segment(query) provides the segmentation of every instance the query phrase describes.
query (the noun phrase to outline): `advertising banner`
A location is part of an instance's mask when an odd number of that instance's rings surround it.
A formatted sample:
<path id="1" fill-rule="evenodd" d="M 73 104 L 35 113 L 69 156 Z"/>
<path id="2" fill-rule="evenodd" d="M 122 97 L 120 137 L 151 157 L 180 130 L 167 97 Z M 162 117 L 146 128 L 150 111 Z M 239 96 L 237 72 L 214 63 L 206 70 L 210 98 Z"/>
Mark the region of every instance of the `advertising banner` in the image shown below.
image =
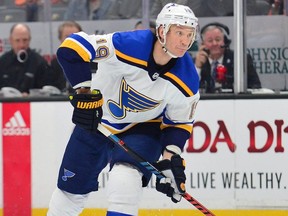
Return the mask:
<path id="1" fill-rule="evenodd" d="M 30 103 L 4 103 L 2 109 L 2 133 L 3 175 L 3 208 L 4 216 L 14 215 L 31 216 L 31 144 Z"/>
<path id="2" fill-rule="evenodd" d="M 207 208 L 220 215 L 244 215 L 283 215 L 287 214 L 288 159 L 287 155 L 288 129 L 287 99 L 242 99 L 235 100 L 231 99 L 223 100 L 199 100 L 193 134 L 187 142 L 182 155 L 186 161 L 186 190 L 190 194 Z M 22 216 L 34 215 L 45 216 L 51 196 L 57 184 L 58 171 L 66 145 L 74 126 L 71 121 L 72 107 L 69 102 L 33 102 L 29 103 L 2 103 L 2 120 L 2 165 L 0 169 L 3 176 L 3 203 L 0 204 L 5 216 L 16 215 L 20 212 Z M 155 175 L 147 187 L 143 189 L 143 197 L 140 204 L 140 209 L 151 215 L 155 215 L 152 210 L 158 210 L 157 215 L 184 215 L 183 211 L 195 210 L 195 207 L 184 199 L 175 205 L 169 198 L 155 190 Z M 85 207 L 86 215 L 105 215 L 105 213 L 100 214 L 97 210 L 107 208 L 106 190 L 109 177 L 108 167 L 99 175 L 99 191 L 91 194 Z M 245 212 L 241 214 L 238 212 L 250 209 L 250 213 Z M 191 215 L 202 215 L 196 213 Z M 262 212 L 257 214 L 257 210 Z"/>

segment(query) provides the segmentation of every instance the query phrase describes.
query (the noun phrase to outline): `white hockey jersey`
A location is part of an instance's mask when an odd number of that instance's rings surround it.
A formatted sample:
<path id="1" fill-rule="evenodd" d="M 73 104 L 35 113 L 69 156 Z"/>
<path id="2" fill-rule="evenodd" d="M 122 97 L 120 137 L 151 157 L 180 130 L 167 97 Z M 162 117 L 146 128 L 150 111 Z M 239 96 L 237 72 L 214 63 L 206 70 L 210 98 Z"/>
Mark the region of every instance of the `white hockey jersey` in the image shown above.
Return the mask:
<path id="1" fill-rule="evenodd" d="M 57 52 L 58 59 L 63 68 L 65 73 L 73 88 L 82 87 L 91 87 L 93 89 L 98 89 L 102 92 L 104 100 L 103 111 L 103 124 L 110 128 L 115 134 L 126 130 L 138 123 L 150 121 L 161 121 L 161 129 L 169 127 L 180 128 L 191 134 L 194 120 L 194 113 L 199 97 L 198 86 L 199 88 L 199 78 L 191 57 L 187 52 L 182 58 L 173 59 L 166 65 L 161 67 L 155 63 L 152 54 L 154 45 L 156 38 L 150 30 L 140 30 L 138 31 L 120 32 L 104 35 L 88 35 L 83 32 L 71 35 L 62 43 Z M 90 61 L 98 62 L 98 69 L 91 82 L 91 73 L 88 65 Z"/>

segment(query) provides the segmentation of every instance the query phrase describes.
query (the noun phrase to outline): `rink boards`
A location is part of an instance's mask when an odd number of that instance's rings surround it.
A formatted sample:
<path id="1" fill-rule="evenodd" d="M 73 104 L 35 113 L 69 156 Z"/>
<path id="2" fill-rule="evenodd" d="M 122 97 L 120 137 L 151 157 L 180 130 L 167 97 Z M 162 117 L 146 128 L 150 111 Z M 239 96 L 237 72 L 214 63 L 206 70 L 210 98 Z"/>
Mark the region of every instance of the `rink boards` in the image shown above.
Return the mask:
<path id="1" fill-rule="evenodd" d="M 187 179 L 186 184 L 187 192 L 216 214 L 221 216 L 232 215 L 288 215 L 287 187 L 288 183 L 287 156 L 288 140 L 287 136 L 288 106 L 287 99 L 226 99 L 219 100 L 200 100 L 197 110 L 194 131 L 184 150 L 183 156 L 186 160 L 186 171 Z M 0 195 L 0 215 L 7 216 L 15 215 L 28 216 L 44 216 L 47 210 L 49 201 L 56 184 L 58 169 L 66 143 L 74 126 L 71 122 L 72 109 L 68 101 L 48 102 L 35 102 L 1 103 L 0 107 L 1 115 L 2 135 L 0 139 L 1 146 L 0 163 Z M 174 204 L 166 197 L 155 190 L 154 178 L 144 190 L 143 200 L 140 205 L 140 216 L 155 215 L 163 216 L 170 215 L 201 215 L 191 204 L 184 199 L 179 204 Z M 98 192 L 91 194 L 85 210 L 82 215 L 104 215 L 107 204 L 105 193 L 108 177 L 107 169 L 99 176 L 100 188 Z"/>

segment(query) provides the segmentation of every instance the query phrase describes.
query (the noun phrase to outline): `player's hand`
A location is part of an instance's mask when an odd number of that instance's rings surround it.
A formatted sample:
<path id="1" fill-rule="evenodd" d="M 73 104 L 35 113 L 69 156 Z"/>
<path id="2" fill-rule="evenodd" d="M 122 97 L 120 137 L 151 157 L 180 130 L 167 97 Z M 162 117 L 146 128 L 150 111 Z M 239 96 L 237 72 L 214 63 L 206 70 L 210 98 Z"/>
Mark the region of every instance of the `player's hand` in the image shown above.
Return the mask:
<path id="1" fill-rule="evenodd" d="M 185 186 L 186 176 L 184 171 L 185 169 L 185 162 L 183 158 L 182 159 L 180 155 L 176 154 L 171 157 L 171 160 L 165 159 L 153 164 L 157 169 L 163 173 L 166 177 L 161 179 L 157 178 L 156 183 L 156 190 L 165 194 L 169 197 L 171 197 L 171 200 L 176 203 L 180 201 L 182 196 L 186 191 Z"/>
<path id="2" fill-rule="evenodd" d="M 72 122 L 78 126 L 91 131 L 95 131 L 97 129 L 98 125 L 101 121 L 101 120 L 103 113 L 102 108 L 103 102 L 103 98 L 101 92 L 98 90 L 92 90 L 92 92 L 90 93 L 85 94 L 81 93 L 72 95 L 69 97 L 70 101 L 70 102 L 74 108 L 72 119 Z"/>

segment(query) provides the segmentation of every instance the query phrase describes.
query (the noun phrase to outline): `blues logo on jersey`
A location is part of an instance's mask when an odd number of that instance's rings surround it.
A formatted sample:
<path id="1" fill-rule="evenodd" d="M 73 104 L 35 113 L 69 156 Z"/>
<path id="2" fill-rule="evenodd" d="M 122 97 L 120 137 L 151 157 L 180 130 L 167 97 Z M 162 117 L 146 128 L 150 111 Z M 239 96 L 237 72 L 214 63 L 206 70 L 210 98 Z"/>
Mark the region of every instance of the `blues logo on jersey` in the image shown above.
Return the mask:
<path id="1" fill-rule="evenodd" d="M 107 105 L 108 103 L 108 108 L 112 116 L 117 119 L 122 119 L 126 117 L 126 112 L 142 112 L 150 110 L 158 106 L 161 102 L 162 101 L 157 101 L 142 94 L 138 92 L 130 86 L 129 86 L 124 78 L 123 77 L 121 84 L 119 94 L 119 102 L 117 102 L 112 100 L 108 100 Z"/>

